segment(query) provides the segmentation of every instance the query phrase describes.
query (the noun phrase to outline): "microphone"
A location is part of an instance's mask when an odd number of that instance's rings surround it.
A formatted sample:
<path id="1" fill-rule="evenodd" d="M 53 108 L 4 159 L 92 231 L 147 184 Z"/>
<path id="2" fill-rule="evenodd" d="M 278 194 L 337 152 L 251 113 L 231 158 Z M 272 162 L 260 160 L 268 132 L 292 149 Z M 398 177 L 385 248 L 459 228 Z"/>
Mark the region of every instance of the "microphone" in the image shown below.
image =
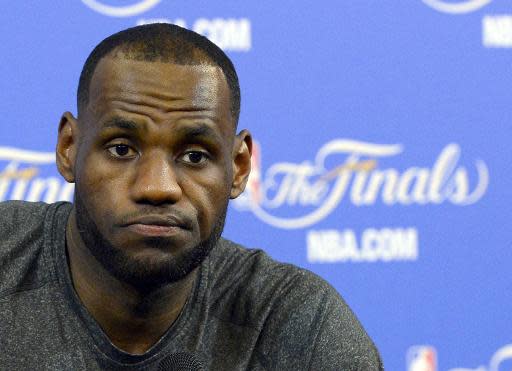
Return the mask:
<path id="1" fill-rule="evenodd" d="M 198 359 L 192 354 L 183 352 L 167 355 L 160 363 L 158 367 L 158 371 L 200 371 L 204 370 L 202 365 Z"/>

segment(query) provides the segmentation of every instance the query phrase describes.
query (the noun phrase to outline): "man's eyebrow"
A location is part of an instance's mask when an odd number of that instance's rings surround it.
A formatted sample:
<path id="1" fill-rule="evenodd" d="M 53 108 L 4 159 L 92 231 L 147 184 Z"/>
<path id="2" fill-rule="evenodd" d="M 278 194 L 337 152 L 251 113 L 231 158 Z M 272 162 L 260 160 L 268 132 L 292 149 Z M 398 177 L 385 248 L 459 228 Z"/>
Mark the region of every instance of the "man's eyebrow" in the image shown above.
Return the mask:
<path id="1" fill-rule="evenodd" d="M 127 130 L 134 131 L 141 129 L 142 127 L 141 125 L 133 121 L 125 119 L 118 117 L 113 117 L 107 121 L 102 125 L 101 129 L 114 128 L 118 128 Z"/>
<path id="2" fill-rule="evenodd" d="M 221 143 L 223 140 L 222 136 L 213 128 L 211 126 L 204 123 L 200 123 L 192 125 L 179 125 L 172 134 L 190 141 L 201 139 L 210 139 Z M 146 129 L 145 125 L 131 120 L 118 117 L 114 117 L 102 123 L 101 130 L 112 128 L 117 128 L 132 131 L 142 130 Z"/>
<path id="3" fill-rule="evenodd" d="M 198 138 L 209 138 L 222 143 L 222 138 L 217 131 L 210 126 L 206 124 L 196 124 L 198 125 L 180 127 L 176 130 L 178 135 L 191 140 Z"/>

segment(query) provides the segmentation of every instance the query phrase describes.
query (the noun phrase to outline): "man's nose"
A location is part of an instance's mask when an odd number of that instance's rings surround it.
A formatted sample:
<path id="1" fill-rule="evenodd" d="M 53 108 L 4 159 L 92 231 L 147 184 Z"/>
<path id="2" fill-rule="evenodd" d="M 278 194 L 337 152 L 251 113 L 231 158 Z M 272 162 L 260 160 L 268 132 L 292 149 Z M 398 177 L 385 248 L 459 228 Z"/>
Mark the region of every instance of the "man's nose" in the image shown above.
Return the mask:
<path id="1" fill-rule="evenodd" d="M 161 153 L 153 152 L 147 154 L 147 157 L 142 157 L 139 161 L 134 182 L 131 191 L 133 199 L 138 203 L 146 203 L 154 205 L 169 203 L 174 203 L 178 202 L 182 195 L 182 190 L 179 184 L 179 179 L 175 170 L 174 165 L 167 154 Z"/>

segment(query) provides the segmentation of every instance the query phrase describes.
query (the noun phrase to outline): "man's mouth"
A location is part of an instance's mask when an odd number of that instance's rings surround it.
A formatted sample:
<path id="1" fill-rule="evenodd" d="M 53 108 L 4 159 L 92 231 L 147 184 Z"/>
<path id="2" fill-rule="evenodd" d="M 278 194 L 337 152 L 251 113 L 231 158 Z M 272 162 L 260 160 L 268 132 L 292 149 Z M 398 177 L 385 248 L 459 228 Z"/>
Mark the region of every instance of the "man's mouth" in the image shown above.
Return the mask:
<path id="1" fill-rule="evenodd" d="M 170 237 L 190 229 L 188 225 L 181 219 L 174 216 L 144 215 L 146 216 L 136 217 L 121 225 L 130 231 L 143 236 L 152 237 Z"/>

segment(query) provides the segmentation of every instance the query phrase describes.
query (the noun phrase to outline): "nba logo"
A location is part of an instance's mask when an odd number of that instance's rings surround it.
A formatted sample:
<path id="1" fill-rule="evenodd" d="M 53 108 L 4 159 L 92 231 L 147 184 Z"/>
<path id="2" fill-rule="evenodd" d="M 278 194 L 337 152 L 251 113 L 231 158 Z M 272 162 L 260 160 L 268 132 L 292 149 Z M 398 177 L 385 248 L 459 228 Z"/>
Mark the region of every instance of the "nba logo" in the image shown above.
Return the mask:
<path id="1" fill-rule="evenodd" d="M 407 364 L 407 371 L 437 371 L 437 360 L 436 351 L 434 347 L 423 345 L 421 346 L 413 346 L 408 349 L 406 360 Z"/>

